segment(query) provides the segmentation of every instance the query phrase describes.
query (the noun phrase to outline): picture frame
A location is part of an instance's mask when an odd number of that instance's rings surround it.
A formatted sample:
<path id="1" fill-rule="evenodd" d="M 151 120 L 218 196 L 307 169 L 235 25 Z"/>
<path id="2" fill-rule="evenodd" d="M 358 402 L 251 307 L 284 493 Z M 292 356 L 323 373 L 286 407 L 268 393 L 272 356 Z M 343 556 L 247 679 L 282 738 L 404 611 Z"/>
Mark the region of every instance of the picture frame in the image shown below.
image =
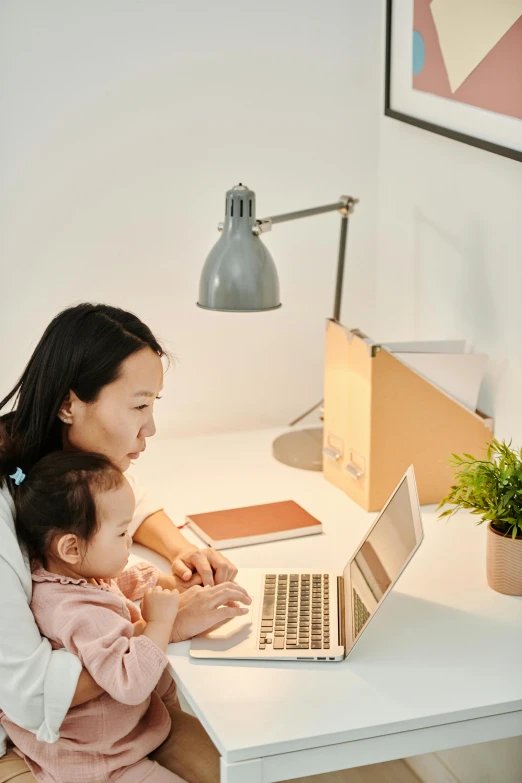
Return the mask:
<path id="1" fill-rule="evenodd" d="M 459 52 L 455 46 L 455 25 L 452 25 L 450 0 L 387 0 L 386 16 L 385 99 L 384 112 L 386 116 L 475 147 L 522 162 L 522 14 L 491 47 L 492 43 L 509 24 L 514 15 L 513 6 L 502 12 L 505 0 L 490 0 L 500 8 L 494 25 L 486 25 L 487 19 L 469 20 L 475 35 L 480 36 L 485 56 L 473 67 L 473 53 Z M 519 116 L 493 111 L 495 107 Z"/>

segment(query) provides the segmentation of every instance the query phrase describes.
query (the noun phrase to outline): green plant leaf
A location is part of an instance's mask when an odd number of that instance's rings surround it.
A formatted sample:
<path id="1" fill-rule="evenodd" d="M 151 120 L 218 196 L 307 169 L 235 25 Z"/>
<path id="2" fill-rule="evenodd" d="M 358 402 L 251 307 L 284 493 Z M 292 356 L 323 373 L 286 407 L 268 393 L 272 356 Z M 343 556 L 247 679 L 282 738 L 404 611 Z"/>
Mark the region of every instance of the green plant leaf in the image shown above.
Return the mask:
<path id="1" fill-rule="evenodd" d="M 514 450 L 511 443 L 493 438 L 490 443 L 485 444 L 486 459 L 478 459 L 468 453 L 452 454 L 450 464 L 455 468 L 453 482 L 445 498 L 441 500 L 437 510 L 441 511 L 446 504 L 453 507 L 442 512 L 440 516 L 449 518 L 463 508 L 482 518 L 477 524 L 490 520 L 499 531 L 512 535 L 514 531 L 522 530 L 522 448 Z"/>

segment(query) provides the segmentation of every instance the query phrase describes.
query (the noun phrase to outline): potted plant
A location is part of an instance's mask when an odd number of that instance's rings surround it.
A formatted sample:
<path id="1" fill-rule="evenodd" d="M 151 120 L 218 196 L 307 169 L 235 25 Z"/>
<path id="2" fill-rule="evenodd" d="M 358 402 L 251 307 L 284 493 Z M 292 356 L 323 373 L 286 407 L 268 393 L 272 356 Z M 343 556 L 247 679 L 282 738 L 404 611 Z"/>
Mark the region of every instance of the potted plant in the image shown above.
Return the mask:
<path id="1" fill-rule="evenodd" d="M 510 595 L 522 596 L 522 450 L 511 449 L 511 444 L 493 439 L 487 448 L 486 459 L 478 459 L 469 454 L 452 455 L 451 465 L 456 469 L 454 483 L 446 497 L 441 500 L 437 510 L 451 503 L 455 508 L 444 510 L 439 517 L 450 517 L 461 509 L 466 509 L 481 517 L 477 524 L 488 522 L 487 541 L 487 580 L 490 587 L 498 592 Z"/>

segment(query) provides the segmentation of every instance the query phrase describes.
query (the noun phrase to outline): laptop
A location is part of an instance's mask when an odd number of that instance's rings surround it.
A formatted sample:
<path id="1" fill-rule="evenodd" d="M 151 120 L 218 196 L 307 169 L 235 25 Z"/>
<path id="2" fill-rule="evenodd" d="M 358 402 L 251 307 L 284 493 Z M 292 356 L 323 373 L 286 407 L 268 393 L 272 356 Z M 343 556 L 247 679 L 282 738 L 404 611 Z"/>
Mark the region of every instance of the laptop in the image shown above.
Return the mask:
<path id="1" fill-rule="evenodd" d="M 189 656 L 198 658 L 275 660 L 340 661 L 348 656 L 376 614 L 423 540 L 423 531 L 413 465 L 405 473 L 367 534 L 341 573 L 309 569 L 241 569 L 238 580 L 252 598 L 249 614 L 238 617 L 193 638 Z"/>

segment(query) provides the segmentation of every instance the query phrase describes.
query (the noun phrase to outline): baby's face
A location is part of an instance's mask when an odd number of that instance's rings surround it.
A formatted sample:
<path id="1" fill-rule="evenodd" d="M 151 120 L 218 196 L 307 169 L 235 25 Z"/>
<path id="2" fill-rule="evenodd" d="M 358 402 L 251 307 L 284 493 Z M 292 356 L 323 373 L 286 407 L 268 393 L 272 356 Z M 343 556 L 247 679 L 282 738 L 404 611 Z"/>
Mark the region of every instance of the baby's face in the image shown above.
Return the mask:
<path id="1" fill-rule="evenodd" d="M 135 508 L 135 499 L 133 491 L 127 479 L 123 478 L 122 484 L 116 489 L 106 492 L 97 494 L 95 498 L 99 523 L 99 529 L 89 543 L 85 557 L 81 564 L 82 575 L 86 578 L 107 579 L 116 578 L 127 566 L 132 539 L 127 531 L 133 517 Z"/>

